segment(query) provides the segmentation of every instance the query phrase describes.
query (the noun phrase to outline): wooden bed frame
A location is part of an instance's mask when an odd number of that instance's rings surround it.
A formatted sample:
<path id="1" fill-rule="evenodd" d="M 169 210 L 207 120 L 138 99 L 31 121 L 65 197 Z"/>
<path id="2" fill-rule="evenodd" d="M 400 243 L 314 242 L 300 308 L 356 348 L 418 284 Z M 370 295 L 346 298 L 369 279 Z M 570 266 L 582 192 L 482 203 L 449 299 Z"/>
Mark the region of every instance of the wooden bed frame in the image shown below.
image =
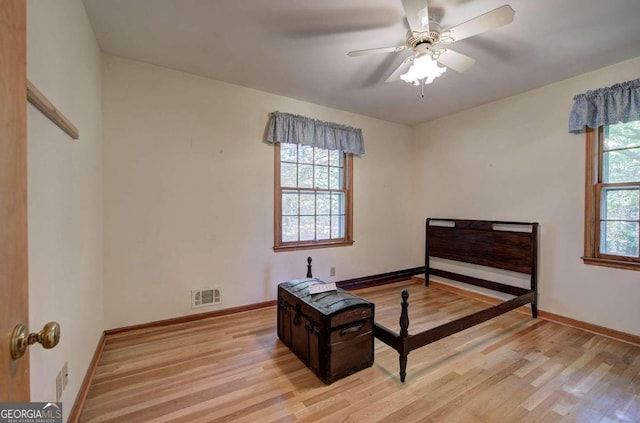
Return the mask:
<path id="1" fill-rule="evenodd" d="M 373 335 L 399 353 L 400 381 L 405 382 L 408 355 L 411 351 L 491 319 L 527 304 L 531 304 L 532 317 L 537 319 L 537 255 L 538 223 L 498 221 L 427 218 L 426 223 L 425 256 L 425 266 L 359 278 L 335 282 L 338 287 L 352 289 L 404 280 L 414 275 L 425 273 L 425 286 L 429 287 L 429 276 L 436 276 L 512 295 L 514 298 L 477 312 L 416 334 L 409 334 L 408 291 L 404 289 L 401 294 L 400 334 L 374 321 Z M 430 261 L 431 257 L 451 260 L 457 262 L 516 272 L 530 277 L 530 288 L 528 289 L 435 268 L 431 267 Z M 307 261 L 307 277 L 312 278 L 312 260 L 310 256 Z"/>
<path id="2" fill-rule="evenodd" d="M 532 317 L 537 319 L 537 223 L 447 219 L 435 219 L 429 218 L 426 222 L 425 263 L 425 285 L 429 286 L 429 276 L 437 276 L 509 294 L 516 297 L 496 305 L 444 324 L 415 334 L 409 334 L 408 293 L 405 289 L 401 295 L 400 334 L 395 332 L 378 323 L 374 324 L 374 336 L 394 349 L 399 353 L 400 381 L 405 382 L 408 355 L 411 351 L 434 342 L 527 304 L 531 304 Z M 522 273 L 530 276 L 530 289 L 523 288 L 433 268 L 430 264 L 430 257 L 434 257 Z"/>

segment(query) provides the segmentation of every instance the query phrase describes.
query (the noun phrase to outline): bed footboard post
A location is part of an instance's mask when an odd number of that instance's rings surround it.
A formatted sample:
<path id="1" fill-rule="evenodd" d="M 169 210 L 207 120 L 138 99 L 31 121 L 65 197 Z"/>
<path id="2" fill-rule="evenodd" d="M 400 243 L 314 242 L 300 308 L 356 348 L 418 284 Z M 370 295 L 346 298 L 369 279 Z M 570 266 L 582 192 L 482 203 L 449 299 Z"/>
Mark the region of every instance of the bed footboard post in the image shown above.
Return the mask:
<path id="1" fill-rule="evenodd" d="M 408 336 L 409 319 L 408 314 L 408 301 L 409 295 L 408 290 L 404 289 L 401 294 L 402 301 L 401 305 L 402 307 L 400 319 L 399 323 L 400 325 L 400 336 L 404 338 Z"/>
<path id="2" fill-rule="evenodd" d="M 429 285 L 430 266 L 429 257 L 429 230 L 431 217 L 426 219 L 425 238 L 425 286 L 428 287 Z"/>
<path id="3" fill-rule="evenodd" d="M 530 288 L 534 293 L 534 298 L 531 305 L 532 318 L 536 319 L 538 315 L 537 304 L 538 299 L 537 284 L 537 277 L 538 265 L 537 261 L 538 253 L 538 223 L 533 223 L 532 226 L 531 267 L 531 283 Z"/>
<path id="4" fill-rule="evenodd" d="M 409 335 L 408 332 L 409 323 L 408 310 L 408 302 L 409 294 L 407 290 L 403 290 L 401 294 L 402 301 L 401 305 L 402 309 L 399 323 L 400 325 L 400 329 L 401 351 L 399 351 L 399 356 L 400 376 L 401 382 L 405 383 L 407 362 L 409 353 L 407 339 Z"/>
<path id="5" fill-rule="evenodd" d="M 307 260 L 307 272 L 306 277 L 308 278 L 312 278 L 312 258 L 309 256 Z"/>
<path id="6" fill-rule="evenodd" d="M 407 355 L 401 355 L 403 354 L 399 355 L 400 376 L 400 379 L 403 384 L 405 382 L 406 374 L 406 370 L 408 358 Z"/>

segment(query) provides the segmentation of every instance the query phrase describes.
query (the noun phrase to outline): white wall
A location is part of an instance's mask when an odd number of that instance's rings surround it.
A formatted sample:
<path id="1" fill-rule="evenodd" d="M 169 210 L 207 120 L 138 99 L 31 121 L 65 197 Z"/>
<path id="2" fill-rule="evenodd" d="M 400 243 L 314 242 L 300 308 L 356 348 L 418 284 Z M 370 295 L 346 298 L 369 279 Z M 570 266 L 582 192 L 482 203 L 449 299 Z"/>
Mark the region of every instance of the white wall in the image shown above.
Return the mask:
<path id="1" fill-rule="evenodd" d="M 36 344 L 30 348 L 31 381 L 31 401 L 55 401 L 55 377 L 67 360 L 69 368 L 69 383 L 62 397 L 65 420 L 70 411 L 103 329 L 102 261 L 102 193 L 101 66 L 100 53 L 81 0 L 61 0 L 51 1 L 29 0 L 27 4 L 27 76 L 79 129 L 80 139 L 74 141 L 32 106 L 28 105 L 28 191 L 30 330 L 38 332 L 47 321 L 54 320 L 61 324 L 61 341 L 55 349 L 46 351 Z"/>
<path id="2" fill-rule="evenodd" d="M 637 77 L 640 58 L 411 128 L 111 56 L 102 57 L 80 0 L 28 1 L 28 78 L 80 128 L 81 140 L 73 141 L 31 106 L 28 110 L 30 326 L 36 331 L 49 319 L 62 323 L 62 343 L 52 351 L 31 347 L 31 400 L 50 401 L 55 397 L 55 375 L 68 360 L 71 380 L 62 398 L 67 417 L 102 330 L 214 309 L 189 309 L 189 290 L 195 287 L 220 286 L 223 293 L 223 308 L 272 300 L 278 282 L 304 275 L 306 255 L 313 255 L 315 275 L 329 281 L 329 266 L 337 267 L 337 280 L 417 266 L 422 262 L 424 217 L 431 216 L 539 221 L 541 225 L 540 306 L 543 310 L 640 335 L 639 285 L 637 272 L 588 266 L 581 263 L 584 209 L 584 140 L 566 132 L 568 112 L 575 94 Z M 274 109 L 364 128 L 367 154 L 355 160 L 355 246 L 348 247 L 273 253 L 273 148 L 262 141 L 269 112 Z"/>
<path id="3" fill-rule="evenodd" d="M 112 56 L 104 56 L 103 112 L 105 204 L 104 210 L 106 327 L 111 328 L 276 299 L 276 284 L 289 279 L 305 276 L 307 255 L 314 256 L 314 276 L 329 280 L 329 267 L 336 266 L 338 280 L 420 265 L 410 258 L 409 216 L 410 184 L 407 166 L 410 156 L 411 128 Z M 366 154 L 355 160 L 355 187 L 354 246 L 278 253 L 273 252 L 273 147 L 263 141 L 269 113 L 277 110 L 363 128 Z M 222 289 L 223 305 L 192 310 L 190 306 L 190 289 L 217 285 Z"/>
<path id="4" fill-rule="evenodd" d="M 580 258 L 583 253 L 584 189 L 585 144 L 584 135 L 568 134 L 568 117 L 575 94 L 637 78 L 640 67 L 640 58 L 628 61 L 417 126 L 415 130 L 412 158 L 413 188 L 418 201 L 414 208 L 413 224 L 422 228 L 426 216 L 480 219 L 537 221 L 541 224 L 539 302 L 539 309 L 633 334 L 640 335 L 640 278 L 639 272 L 585 265 Z M 424 237 L 416 228 L 411 245 L 420 245 Z"/>

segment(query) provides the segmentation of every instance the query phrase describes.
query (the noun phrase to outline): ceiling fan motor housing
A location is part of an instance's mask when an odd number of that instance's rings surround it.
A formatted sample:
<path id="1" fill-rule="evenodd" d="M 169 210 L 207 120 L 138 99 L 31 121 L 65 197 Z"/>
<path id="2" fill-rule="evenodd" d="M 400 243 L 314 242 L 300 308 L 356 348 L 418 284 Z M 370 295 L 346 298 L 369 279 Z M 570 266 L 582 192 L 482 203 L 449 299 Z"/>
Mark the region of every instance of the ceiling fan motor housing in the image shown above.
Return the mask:
<path id="1" fill-rule="evenodd" d="M 406 42 L 408 47 L 416 51 L 424 53 L 440 41 L 441 26 L 437 22 L 431 21 L 429 23 L 429 31 L 421 32 L 409 31 Z"/>

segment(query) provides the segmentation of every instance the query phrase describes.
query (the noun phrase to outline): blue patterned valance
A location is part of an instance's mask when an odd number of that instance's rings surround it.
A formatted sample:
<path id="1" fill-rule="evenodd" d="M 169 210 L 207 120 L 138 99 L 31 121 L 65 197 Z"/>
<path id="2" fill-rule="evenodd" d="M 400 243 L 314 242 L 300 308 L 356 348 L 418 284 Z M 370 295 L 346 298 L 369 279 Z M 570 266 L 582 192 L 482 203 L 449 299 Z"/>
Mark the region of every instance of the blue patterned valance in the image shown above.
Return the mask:
<path id="1" fill-rule="evenodd" d="M 290 143 L 307 145 L 330 150 L 337 150 L 358 155 L 364 154 L 364 143 L 361 129 L 329 122 L 325 122 L 298 115 L 283 113 L 276 111 L 271 114 L 266 140 L 272 143 Z"/>
<path id="2" fill-rule="evenodd" d="M 630 81 L 603 88 L 574 96 L 574 103 L 569 120 L 569 133 L 580 133 L 584 131 L 585 127 L 594 128 L 601 126 L 640 120 L 640 78 Z"/>

